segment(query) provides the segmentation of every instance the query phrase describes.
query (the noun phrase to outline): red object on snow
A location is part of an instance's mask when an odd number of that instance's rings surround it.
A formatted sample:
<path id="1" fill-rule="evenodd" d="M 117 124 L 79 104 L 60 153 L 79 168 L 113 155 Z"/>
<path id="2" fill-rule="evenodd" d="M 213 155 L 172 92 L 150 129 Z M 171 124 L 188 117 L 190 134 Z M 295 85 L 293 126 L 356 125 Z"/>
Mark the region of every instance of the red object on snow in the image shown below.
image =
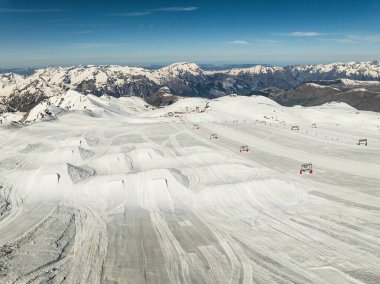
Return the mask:
<path id="1" fill-rule="evenodd" d="M 248 145 L 244 145 L 240 147 L 240 152 L 249 152 L 249 148 Z"/>
<path id="2" fill-rule="evenodd" d="M 302 176 L 303 172 L 309 172 L 309 174 L 313 174 L 313 170 L 312 163 L 308 163 L 306 164 L 302 164 L 301 166 L 300 173 Z"/>

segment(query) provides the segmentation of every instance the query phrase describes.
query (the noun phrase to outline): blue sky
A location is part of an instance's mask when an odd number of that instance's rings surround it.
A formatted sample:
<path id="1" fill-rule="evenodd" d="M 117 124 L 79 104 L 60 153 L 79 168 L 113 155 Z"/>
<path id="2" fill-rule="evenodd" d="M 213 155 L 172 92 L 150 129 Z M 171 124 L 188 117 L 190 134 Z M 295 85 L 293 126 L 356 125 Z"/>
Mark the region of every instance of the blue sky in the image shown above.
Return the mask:
<path id="1" fill-rule="evenodd" d="M 307 0 L 223 1 L 139 1 L 117 0 L 82 1 L 66 0 L 0 0 L 0 68 L 11 67 L 38 67 L 50 65 L 105 64 L 163 64 L 181 61 L 188 61 L 200 63 L 266 63 L 276 65 L 372 60 L 380 58 L 380 0 L 344 1 Z"/>

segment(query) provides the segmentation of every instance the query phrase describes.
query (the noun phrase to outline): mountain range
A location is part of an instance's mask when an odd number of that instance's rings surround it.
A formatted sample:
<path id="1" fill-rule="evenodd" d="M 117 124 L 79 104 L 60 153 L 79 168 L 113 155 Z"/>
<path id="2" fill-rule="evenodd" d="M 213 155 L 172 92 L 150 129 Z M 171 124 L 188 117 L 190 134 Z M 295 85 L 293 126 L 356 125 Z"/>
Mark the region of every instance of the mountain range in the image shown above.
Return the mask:
<path id="1" fill-rule="evenodd" d="M 0 113 L 16 111 L 27 112 L 42 101 L 46 100 L 51 97 L 61 95 L 69 90 L 73 90 L 85 95 L 90 94 L 97 96 L 107 95 L 114 97 L 135 96 L 140 97 L 149 103 L 157 106 L 171 104 L 181 97 L 194 97 L 215 98 L 227 95 L 234 94 L 245 96 L 258 95 L 266 96 L 284 105 L 302 105 L 306 106 L 317 105 L 333 101 L 342 101 L 358 109 L 376 111 L 380 111 L 380 64 L 377 60 L 369 62 L 356 62 L 313 65 L 297 65 L 282 67 L 274 67 L 266 65 L 257 65 L 246 68 L 236 68 L 224 70 L 204 70 L 195 63 L 177 63 L 154 70 L 138 67 L 130 67 L 114 65 L 100 66 L 93 65 L 69 67 L 52 67 L 36 70 L 30 75 L 19 75 L 15 73 L 8 73 L 0 74 Z"/>

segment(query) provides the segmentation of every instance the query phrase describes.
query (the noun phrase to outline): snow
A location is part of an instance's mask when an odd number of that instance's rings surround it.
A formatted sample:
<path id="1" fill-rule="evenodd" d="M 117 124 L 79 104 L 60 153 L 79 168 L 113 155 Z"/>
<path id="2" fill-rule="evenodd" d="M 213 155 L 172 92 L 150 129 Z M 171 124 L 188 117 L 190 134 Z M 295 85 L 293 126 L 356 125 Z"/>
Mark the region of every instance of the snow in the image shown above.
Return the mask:
<path id="1" fill-rule="evenodd" d="M 115 115 L 127 115 L 145 111 L 152 108 L 140 98 L 134 97 L 124 97 L 119 99 L 107 96 L 96 97 L 90 94 L 88 95 L 83 95 L 75 91 L 70 90 L 62 95 L 52 97 L 42 102 L 33 108 L 30 112 L 26 113 L 20 122 L 27 122 L 27 123 L 53 119 L 64 113 L 70 111 L 79 112 L 86 115 L 95 115 L 100 116 L 113 113 Z"/>
<path id="2" fill-rule="evenodd" d="M 171 92 L 169 88 L 166 86 L 161 88 L 160 88 L 158 92 L 169 93 Z"/>
<path id="3" fill-rule="evenodd" d="M 3 97 L 7 97 L 11 95 L 13 91 L 15 86 L 13 85 L 9 85 L 7 86 L 4 85 L 0 86 L 1 89 L 0 90 Z"/>
<path id="4" fill-rule="evenodd" d="M 379 80 L 380 76 L 380 64 L 376 62 L 360 62 L 338 63 L 314 65 L 299 65 L 284 67 L 276 67 L 260 65 L 254 66 L 250 68 L 236 68 L 231 70 L 219 71 L 203 71 L 196 63 L 180 62 L 155 70 L 148 70 L 143 68 L 113 65 L 103 65 L 97 66 L 93 65 L 83 66 L 59 67 L 51 67 L 37 70 L 31 76 L 25 77 L 13 74 L 0 74 L 0 97 L 7 97 L 13 94 L 20 96 L 33 94 L 36 96 L 45 96 L 47 97 L 56 96 L 67 90 L 79 90 L 84 86 L 93 91 L 95 89 L 101 94 L 105 93 L 106 89 L 115 89 L 129 85 L 134 82 L 146 82 L 157 85 L 164 86 L 169 81 L 178 79 L 185 80 L 189 77 L 194 76 L 198 76 L 201 78 L 214 75 L 218 73 L 233 76 L 257 76 L 262 75 L 271 77 L 272 76 L 290 76 L 295 78 L 303 78 L 313 80 L 313 75 L 318 75 L 323 78 L 326 76 L 333 78 L 364 78 L 370 80 Z M 378 81 L 356 81 L 349 79 L 342 79 L 342 82 L 347 85 L 357 84 L 363 86 L 380 84 Z M 229 82 L 228 79 L 222 81 L 223 86 L 227 88 L 232 84 L 233 78 Z M 219 96 L 226 95 L 222 91 L 213 90 L 214 96 Z M 129 87 L 133 95 L 133 89 Z"/>
<path id="5" fill-rule="evenodd" d="M 320 85 L 315 83 L 307 83 L 304 85 L 314 87 L 314 88 L 329 89 L 339 91 L 340 91 L 339 89 L 329 86 Z"/>
<path id="6" fill-rule="evenodd" d="M 334 72 L 338 73 L 342 77 L 349 77 L 355 75 L 359 75 L 369 77 L 376 79 L 380 78 L 380 64 L 375 62 L 356 62 L 342 63 L 338 62 L 338 63 L 325 64 L 313 65 L 304 65 L 290 66 L 290 69 L 297 72 L 308 71 L 311 73 L 321 73 L 319 74 Z"/>
<path id="7" fill-rule="evenodd" d="M 5 73 L 7 74 L 0 74 L 0 97 L 7 97 L 12 93 L 16 86 L 22 82 L 23 81 L 23 77 L 19 75 L 15 74 Z"/>
<path id="8" fill-rule="evenodd" d="M 126 283 L 361 283 L 377 283 L 380 279 L 378 265 L 380 261 L 379 244 L 380 193 L 380 114 L 372 112 L 359 111 L 343 103 L 331 103 L 316 107 L 284 107 L 265 97 L 247 97 L 231 96 L 210 100 L 199 98 L 182 98 L 172 105 L 155 109 L 136 96 L 121 98 L 86 96 L 73 91 L 46 100 L 29 113 L 30 121 L 17 127 L 0 126 L 0 283 L 28 283 L 49 281 L 53 283 Z M 314 174 L 299 174 L 300 164 L 313 162 Z M 51 114 L 48 121 L 37 117 L 47 109 Z M 249 145 L 250 152 L 239 153 L 241 145 Z M 362 138 L 368 138 L 368 146 L 355 144 Z M 218 139 L 210 140 L 210 133 L 218 133 Z M 291 131 L 291 125 L 299 125 L 299 131 Z M 200 129 L 192 129 L 196 122 Z"/>
<path id="9" fill-rule="evenodd" d="M 362 88 L 357 88 L 347 91 L 350 92 L 371 92 L 367 90 L 368 89 Z"/>
<path id="10" fill-rule="evenodd" d="M 378 81 L 363 81 L 347 79 L 340 79 L 344 84 L 349 86 L 364 85 L 380 85 L 380 82 Z"/>
<path id="11" fill-rule="evenodd" d="M 271 67 L 259 65 L 256 65 L 256 66 L 248 68 L 237 68 L 227 71 L 223 72 L 231 75 L 251 74 L 262 74 L 279 72 L 285 70 L 281 67 Z"/>
<path id="12" fill-rule="evenodd" d="M 193 63 L 182 62 L 178 63 L 172 64 L 171 65 L 152 71 L 150 79 L 154 78 L 155 82 L 161 84 L 168 80 L 172 78 L 177 78 L 183 76 L 198 76 L 203 74 L 203 70 L 201 70 L 199 66 Z"/>
<path id="13" fill-rule="evenodd" d="M 18 122 L 22 121 L 23 117 L 24 117 L 25 113 L 21 112 L 13 112 L 9 113 L 4 113 L 0 115 L 0 124 L 5 124 L 3 125 L 9 124 L 13 122 Z"/>

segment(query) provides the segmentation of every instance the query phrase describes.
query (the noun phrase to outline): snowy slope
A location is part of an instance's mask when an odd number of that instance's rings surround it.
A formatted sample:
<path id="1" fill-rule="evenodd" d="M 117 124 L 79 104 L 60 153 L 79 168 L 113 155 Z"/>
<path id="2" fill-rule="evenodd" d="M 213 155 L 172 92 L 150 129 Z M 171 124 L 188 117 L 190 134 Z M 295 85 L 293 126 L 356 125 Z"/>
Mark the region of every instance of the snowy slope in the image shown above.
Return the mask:
<path id="1" fill-rule="evenodd" d="M 7 97 L 9 96 L 17 85 L 22 83 L 23 79 L 23 77 L 19 75 L 11 73 L 7 74 L 0 74 L 0 96 Z"/>
<path id="2" fill-rule="evenodd" d="M 141 114 L 141 116 L 148 117 L 161 117 L 168 116 L 169 112 L 175 115 L 180 115 L 187 114 L 187 119 L 192 122 L 197 123 L 215 122 L 220 123 L 226 122 L 230 123 L 234 121 L 250 124 L 264 122 L 268 124 L 279 125 L 283 123 L 299 125 L 303 125 L 310 127 L 314 122 L 320 125 L 339 124 L 349 127 L 350 125 L 354 127 L 359 126 L 364 128 L 377 129 L 380 124 L 379 118 L 379 114 L 373 112 L 359 111 L 345 103 L 335 102 L 325 104 L 321 106 L 309 107 L 296 106 L 294 107 L 288 107 L 282 106 L 270 99 L 262 96 L 246 97 L 234 97 L 228 96 L 218 99 L 210 100 L 199 98 L 184 98 L 169 106 Z M 199 112 L 195 111 L 198 107 Z"/>
<path id="3" fill-rule="evenodd" d="M 284 107 L 267 98 L 231 96 L 211 100 L 202 98 L 183 98 L 169 106 L 153 109 L 140 98 L 83 95 L 73 90 L 41 101 L 27 116 L 38 123 L 0 125 L 0 283 L 299 283 L 377 283 L 380 278 L 379 226 L 380 212 L 380 114 L 372 112 L 359 111 L 343 103 L 331 103 L 316 107 Z M 313 174 L 299 172 L 302 163 L 313 163 Z M 47 111 L 51 113 L 49 122 L 39 116 Z M 368 138 L 368 145 L 357 145 L 358 139 Z M 249 146 L 249 152 L 239 152 L 242 145 Z M 298 125 L 300 130 L 291 130 L 293 125 Z M 211 134 L 217 134 L 218 139 L 210 139 Z"/>
<path id="4" fill-rule="evenodd" d="M 108 96 L 97 97 L 92 95 L 83 95 L 74 91 L 68 91 L 67 93 L 47 99 L 36 106 L 30 112 L 14 114 L 6 113 L 0 116 L 3 124 L 9 123 L 13 121 L 30 123 L 53 119 L 68 112 L 77 112 L 87 115 L 100 117 L 104 116 L 123 116 L 147 118 L 156 118 L 160 120 L 165 117 L 186 115 L 188 120 L 195 123 L 206 122 L 230 122 L 235 121 L 249 123 L 257 123 L 263 121 L 267 123 L 280 124 L 284 123 L 302 125 L 310 125 L 314 123 L 327 125 L 332 123 L 336 124 L 368 127 L 376 129 L 380 122 L 376 119 L 378 114 L 371 112 L 357 110 L 346 103 L 336 102 L 327 103 L 321 106 L 309 107 L 296 106 L 292 107 L 285 107 L 268 98 L 260 96 L 244 97 L 228 96 L 211 100 L 200 98 L 181 98 L 176 102 L 166 107 L 154 108 L 139 97 L 129 97 L 115 98 Z"/>
<path id="5" fill-rule="evenodd" d="M 191 63 L 183 62 L 181 63 L 175 63 L 152 72 L 155 78 L 156 78 L 162 81 L 172 78 L 187 76 L 191 75 L 192 76 L 198 76 L 203 74 L 203 72 L 197 64 Z"/>
<path id="6" fill-rule="evenodd" d="M 25 122 L 27 123 L 53 119 L 70 111 L 83 113 L 92 116 L 101 116 L 105 114 L 110 115 L 128 115 L 143 112 L 153 108 L 140 98 L 134 97 L 126 97 L 118 99 L 107 96 L 98 97 L 91 95 L 83 95 L 75 91 L 70 90 L 66 93 L 58 96 L 55 96 L 45 100 L 36 106 L 30 111 L 26 113 L 20 122 Z M 4 121 L 9 121 L 9 119 L 4 119 Z"/>

